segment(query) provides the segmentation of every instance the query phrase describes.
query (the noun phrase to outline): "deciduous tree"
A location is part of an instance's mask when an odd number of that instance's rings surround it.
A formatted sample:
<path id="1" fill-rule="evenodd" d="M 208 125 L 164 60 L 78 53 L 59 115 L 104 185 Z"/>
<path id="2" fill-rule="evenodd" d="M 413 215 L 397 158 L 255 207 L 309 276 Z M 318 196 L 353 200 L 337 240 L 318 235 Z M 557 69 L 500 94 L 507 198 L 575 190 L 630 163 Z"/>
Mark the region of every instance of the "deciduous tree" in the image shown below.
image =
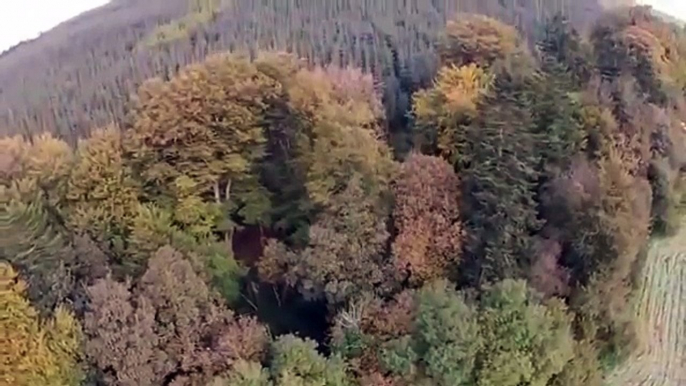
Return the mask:
<path id="1" fill-rule="evenodd" d="M 389 236 L 386 223 L 387 218 L 379 213 L 378 203 L 374 197 L 369 197 L 364 191 L 359 179 L 352 179 L 345 190 L 334 196 L 329 203 L 330 207 L 324 211 L 310 228 L 308 245 L 302 251 L 290 249 L 274 241 L 267 246 L 260 268 L 261 275 L 266 279 L 273 282 L 282 281 L 291 286 L 297 287 L 306 298 L 315 299 L 324 297 L 334 303 L 344 301 L 353 295 L 365 291 L 381 290 L 387 283 L 390 267 L 384 254 Z"/>
<path id="2" fill-rule="evenodd" d="M 67 219 L 73 227 L 87 233 L 104 242 L 116 244 L 115 237 L 121 245 L 131 225 L 138 201 L 138 189 L 132 173 L 123 156 L 121 134 L 118 128 L 111 126 L 94 132 L 90 138 L 79 141 L 75 164 L 70 174 L 67 191 L 68 207 Z"/>
<path id="3" fill-rule="evenodd" d="M 345 364 L 341 358 L 334 356 L 327 359 L 317 352 L 317 344 L 310 340 L 303 340 L 292 335 L 286 335 L 279 338 L 273 343 L 271 351 L 272 359 L 270 370 L 276 386 L 343 386 L 350 385 Z"/>
<path id="4" fill-rule="evenodd" d="M 356 75 L 355 70 L 343 70 L 332 68 L 326 70 L 318 69 L 311 71 L 303 70 L 296 74 L 289 92 L 290 102 L 297 113 L 302 115 L 304 127 L 299 137 L 299 163 L 305 172 L 307 191 L 312 200 L 317 204 L 326 206 L 336 192 L 344 190 L 349 180 L 357 177 L 362 187 L 370 196 L 384 194 L 391 179 L 394 166 L 387 146 L 379 135 L 378 122 L 383 116 L 379 107 L 378 96 L 363 86 L 372 80 L 360 74 Z"/>
<path id="5" fill-rule="evenodd" d="M 9 385 L 26 386 L 39 384 L 50 386 L 75 386 L 80 384 L 82 374 L 79 362 L 81 358 L 81 327 L 71 313 L 64 308 L 57 308 L 52 318 L 41 321 L 38 314 L 25 297 L 25 284 L 10 265 L 3 262 L 0 267 L 0 327 L 2 334 L 0 338 L 0 381 Z"/>
<path id="6" fill-rule="evenodd" d="M 169 197 L 177 197 L 177 178 L 184 176 L 196 183 L 196 195 L 234 209 L 230 214 L 240 216 L 251 222 L 261 221 L 267 209 L 264 191 L 253 176 L 258 163 L 263 156 L 265 140 L 262 124 L 269 107 L 280 94 L 280 85 L 273 79 L 261 73 L 248 60 L 234 56 L 213 56 L 203 63 L 187 67 L 168 82 L 153 79 L 141 87 L 133 128 L 127 134 L 126 150 L 144 181 L 146 190 L 155 196 L 161 193 Z"/>
<path id="7" fill-rule="evenodd" d="M 460 67 L 453 65 L 443 67 L 439 71 L 433 88 L 416 92 L 414 96 L 412 110 L 416 121 L 415 146 L 427 154 L 436 155 L 441 155 L 454 164 L 459 157 L 458 147 L 464 133 L 464 126 L 469 124 L 478 114 L 477 107 L 492 86 L 493 76 L 486 70 L 473 63 Z"/>
<path id="8" fill-rule="evenodd" d="M 237 318 L 220 303 L 193 269 L 190 263 L 170 247 L 160 249 L 150 261 L 148 269 L 134 288 L 114 281 L 110 278 L 101 280 L 89 289 L 91 311 L 85 315 L 85 328 L 90 340 L 87 344 L 88 354 L 113 383 L 122 385 L 153 384 L 168 382 L 181 385 L 210 380 L 233 367 L 239 361 L 261 361 L 268 339 L 264 328 L 251 319 Z"/>
<path id="9" fill-rule="evenodd" d="M 479 385 L 547 385 L 552 377 L 561 372 L 564 367 L 573 357 L 573 348 L 574 342 L 571 332 L 571 319 L 564 304 L 556 298 L 544 305 L 536 303 L 524 281 L 505 280 L 488 289 L 482 301 L 479 320 L 483 335 L 484 347 L 478 368 L 476 378 Z"/>
<path id="10" fill-rule="evenodd" d="M 459 211 L 460 196 L 459 181 L 453 170 L 451 165 L 439 158 L 417 154 L 413 154 L 401 165 L 399 174 L 393 186 L 395 201 L 393 216 L 394 224 L 397 234 L 392 247 L 393 261 L 397 274 L 403 278 L 408 277 L 411 284 L 417 284 L 447 276 L 448 271 L 455 268 L 461 256 L 462 238 Z"/>
<path id="11" fill-rule="evenodd" d="M 458 294 L 447 281 L 439 281 L 423 288 L 417 295 L 417 308 L 413 334 L 412 348 L 416 353 L 423 369 L 419 371 L 439 385 L 458 385 L 469 384 L 474 381 L 473 374 L 474 368 L 482 342 L 479 323 L 477 319 L 474 307 L 466 302 L 462 294 Z"/>
<path id="12" fill-rule="evenodd" d="M 439 54 L 443 64 L 454 64 L 460 66 L 473 63 L 483 66 L 488 66 L 499 59 L 503 59 L 521 49 L 519 35 L 516 29 L 495 19 L 480 15 L 463 15 L 456 20 L 448 22 L 446 28 L 439 45 Z"/>
<path id="13" fill-rule="evenodd" d="M 382 116 L 377 97 L 366 83 L 371 80 L 353 70 L 328 69 L 302 70 L 296 73 L 288 86 L 289 103 L 300 129 L 294 136 L 296 143 L 292 161 L 315 211 L 304 247 L 287 248 L 274 243 L 265 250 L 265 255 L 260 264 L 260 275 L 267 280 L 281 282 L 297 287 L 308 298 L 325 298 L 334 302 L 343 301 L 355 293 L 382 285 L 385 279 L 387 267 L 385 252 L 388 237 L 387 224 L 390 213 L 390 185 L 396 165 L 391 158 L 390 152 L 379 136 L 378 121 Z"/>

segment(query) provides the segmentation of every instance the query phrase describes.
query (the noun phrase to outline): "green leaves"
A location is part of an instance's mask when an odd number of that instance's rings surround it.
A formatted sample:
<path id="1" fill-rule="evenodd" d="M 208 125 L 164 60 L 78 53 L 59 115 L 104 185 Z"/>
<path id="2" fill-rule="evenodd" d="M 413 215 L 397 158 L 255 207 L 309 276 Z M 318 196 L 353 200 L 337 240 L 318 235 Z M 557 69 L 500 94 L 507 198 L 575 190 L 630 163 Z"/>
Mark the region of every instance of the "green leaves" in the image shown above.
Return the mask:
<path id="1" fill-rule="evenodd" d="M 525 282 L 506 280 L 488 289 L 483 297 L 480 318 L 484 342 L 484 349 L 478 374 L 479 385 L 546 385 L 552 376 L 561 372 L 563 368 L 574 356 L 573 349 L 574 340 L 571 334 L 571 319 L 567 313 L 566 307 L 558 301 L 554 301 L 548 305 L 537 304 L 530 294 Z"/>
<path id="2" fill-rule="evenodd" d="M 319 299 L 324 298 L 333 303 L 343 302 L 351 297 L 364 291 L 372 291 L 377 287 L 383 292 L 386 281 L 394 279 L 385 275 L 387 268 L 384 252 L 389 235 L 386 224 L 386 217 L 377 196 L 370 196 L 364 190 L 359 179 L 352 179 L 346 189 L 333 197 L 327 210 L 321 213 L 309 230 L 309 242 L 303 250 L 293 250 L 274 244 L 265 250 L 265 255 L 260 263 L 260 272 L 264 279 L 281 281 L 292 286 L 296 286 L 307 299 Z"/>
<path id="3" fill-rule="evenodd" d="M 350 385 L 346 371 L 346 367 L 343 361 L 337 357 L 325 358 L 316 351 L 316 342 L 309 340 L 303 340 L 292 335 L 286 335 L 278 338 L 273 344 L 272 349 L 273 358 L 270 370 L 273 377 L 275 386 L 343 386 Z"/>
<path id="4" fill-rule="evenodd" d="M 396 168 L 387 145 L 378 136 L 377 120 L 380 116 L 378 96 L 374 93 L 370 78 L 356 70 L 329 69 L 300 70 L 288 84 L 287 94 L 295 125 L 291 134 L 276 131 L 273 135 L 290 135 L 293 143 L 281 162 L 289 162 L 288 170 L 296 177 L 295 181 L 283 181 L 289 188 L 279 187 L 273 200 L 281 198 L 299 201 L 288 210 L 303 212 L 286 214 L 289 218 L 308 220 L 311 225 L 307 231 L 307 240 L 303 248 L 268 248 L 260 264 L 260 273 L 263 278 L 296 286 L 307 299 L 325 298 L 334 303 L 343 302 L 355 294 L 384 285 L 386 265 L 384 253 L 389 235 L 386 224 L 390 214 L 390 184 Z M 278 170 L 277 160 L 269 160 L 269 171 Z"/>
<path id="5" fill-rule="evenodd" d="M 353 316 L 348 313 L 339 315 L 334 332 L 334 347 L 342 347 L 351 363 L 359 363 L 358 371 L 369 375 L 377 373 L 400 378 L 411 384 L 429 384 L 445 386 L 460 385 L 468 386 L 475 385 L 546 385 L 567 366 L 574 356 L 574 341 L 571 330 L 571 317 L 563 303 L 557 299 L 542 303 L 536 294 L 532 293 L 524 281 L 505 280 L 485 289 L 478 300 L 454 290 L 451 283 L 444 280 L 428 284 L 409 297 L 411 305 L 405 304 L 406 293 L 393 301 L 379 304 L 361 302 L 361 313 L 357 323 L 349 323 Z M 365 343 L 360 350 L 349 350 L 344 344 L 350 336 L 362 336 Z M 401 321 L 408 316 L 410 320 L 407 326 Z"/>
<path id="6" fill-rule="evenodd" d="M 466 127 L 457 151 L 462 155 L 456 165 L 459 175 L 463 178 L 465 223 L 468 231 L 467 246 L 469 266 L 467 274 L 474 283 L 483 283 L 490 280 L 521 276 L 528 262 L 525 260 L 530 248 L 530 234 L 540 227 L 536 212 L 535 195 L 535 186 L 538 176 L 536 169 L 539 159 L 536 149 L 536 137 L 533 130 L 533 120 L 530 100 L 527 93 L 531 80 L 527 75 L 517 73 L 522 69 L 502 67 L 497 74 L 493 91 L 484 100 L 481 105 L 479 118 Z"/>
<path id="7" fill-rule="evenodd" d="M 261 366 L 261 364 L 253 362 L 239 361 L 236 365 L 234 370 L 230 373 L 227 379 L 217 379 L 208 386 L 272 386 L 273 384 L 270 379 L 268 371 Z"/>
<path id="8" fill-rule="evenodd" d="M 416 335 L 415 348 L 425 363 L 427 375 L 436 380 L 442 385 L 465 385 L 471 382 L 478 351 L 483 343 L 480 334 L 480 329 L 474 308 L 466 302 L 462 295 L 455 292 L 450 286 L 448 282 L 440 281 L 423 288 L 418 294 L 418 300 L 417 318 L 415 322 Z"/>
<path id="9" fill-rule="evenodd" d="M 178 196 L 185 187 L 177 186 L 177 178 L 181 177 L 192 180 L 195 185 L 194 194 L 203 197 L 213 197 L 219 203 L 233 199 L 232 193 L 243 180 L 249 181 L 264 153 L 265 139 L 261 122 L 271 104 L 280 93 L 280 84 L 258 71 L 256 67 L 245 59 L 234 56 L 215 56 L 200 64 L 187 67 L 168 82 L 150 81 L 141 88 L 139 104 L 133 128 L 127 134 L 126 147 L 135 167 L 141 174 L 145 183 L 159 185 L 154 188 L 165 195 Z M 261 191 L 252 189 L 252 195 Z"/>

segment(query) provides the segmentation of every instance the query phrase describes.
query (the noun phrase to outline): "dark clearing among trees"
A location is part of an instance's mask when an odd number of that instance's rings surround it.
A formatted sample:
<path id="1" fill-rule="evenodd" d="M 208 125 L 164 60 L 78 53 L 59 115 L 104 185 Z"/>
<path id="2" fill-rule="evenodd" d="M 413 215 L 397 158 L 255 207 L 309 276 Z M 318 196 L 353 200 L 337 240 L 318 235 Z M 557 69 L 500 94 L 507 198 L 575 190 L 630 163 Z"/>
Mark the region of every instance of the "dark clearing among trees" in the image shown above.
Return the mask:
<path id="1" fill-rule="evenodd" d="M 0 164 L 0 385 L 405 386 L 423 385 L 552 386 L 601 385 L 605 375 L 641 345 L 632 315 L 633 293 L 649 239 L 674 232 L 680 221 L 686 148 L 686 32 L 642 7 L 616 9 L 590 21 L 593 4 L 543 2 L 323 1 L 307 8 L 301 1 L 165 1 L 119 1 L 66 23 L 38 41 L 19 45 L 0 59 Z M 85 41 L 45 48 L 51 38 L 63 42 L 76 36 Z M 224 50 L 247 52 L 212 54 Z"/>

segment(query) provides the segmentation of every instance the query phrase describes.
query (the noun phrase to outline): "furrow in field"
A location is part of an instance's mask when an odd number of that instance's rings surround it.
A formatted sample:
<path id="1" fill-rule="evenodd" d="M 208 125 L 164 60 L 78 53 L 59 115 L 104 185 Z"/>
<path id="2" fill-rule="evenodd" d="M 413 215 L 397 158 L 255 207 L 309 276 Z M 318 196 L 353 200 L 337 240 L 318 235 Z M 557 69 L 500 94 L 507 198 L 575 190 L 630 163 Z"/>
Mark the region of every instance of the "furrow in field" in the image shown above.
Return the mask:
<path id="1" fill-rule="evenodd" d="M 636 315 L 638 322 L 638 330 L 643 348 L 637 352 L 608 378 L 608 386 L 686 386 L 686 226 L 682 226 L 682 230 L 675 237 L 654 241 L 648 254 L 639 291 L 637 295 Z"/>

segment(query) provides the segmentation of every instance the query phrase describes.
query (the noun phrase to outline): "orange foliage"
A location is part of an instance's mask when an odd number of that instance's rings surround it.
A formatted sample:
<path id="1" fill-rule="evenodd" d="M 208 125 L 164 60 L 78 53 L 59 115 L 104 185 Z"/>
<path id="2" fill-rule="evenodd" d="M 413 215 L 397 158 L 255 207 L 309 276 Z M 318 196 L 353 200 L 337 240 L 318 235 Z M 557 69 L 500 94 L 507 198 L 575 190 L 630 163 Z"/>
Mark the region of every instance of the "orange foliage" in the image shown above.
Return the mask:
<path id="1" fill-rule="evenodd" d="M 468 15 L 464 17 L 460 17 L 458 21 L 449 21 L 446 27 L 446 32 L 439 45 L 439 54 L 443 62 L 447 64 L 451 63 L 459 65 L 474 63 L 483 66 L 488 66 L 497 60 L 502 59 L 518 50 L 520 46 L 519 34 L 515 28 L 492 18 L 480 15 Z"/>
<path id="2" fill-rule="evenodd" d="M 394 266 L 399 276 L 409 275 L 410 283 L 419 284 L 425 281 L 441 277 L 458 261 L 461 248 L 461 226 L 459 218 L 459 181 L 451 166 L 439 158 L 415 154 L 413 153 L 401 167 L 394 189 L 396 204 L 393 215 L 394 221 L 398 234 L 392 246 Z"/>

